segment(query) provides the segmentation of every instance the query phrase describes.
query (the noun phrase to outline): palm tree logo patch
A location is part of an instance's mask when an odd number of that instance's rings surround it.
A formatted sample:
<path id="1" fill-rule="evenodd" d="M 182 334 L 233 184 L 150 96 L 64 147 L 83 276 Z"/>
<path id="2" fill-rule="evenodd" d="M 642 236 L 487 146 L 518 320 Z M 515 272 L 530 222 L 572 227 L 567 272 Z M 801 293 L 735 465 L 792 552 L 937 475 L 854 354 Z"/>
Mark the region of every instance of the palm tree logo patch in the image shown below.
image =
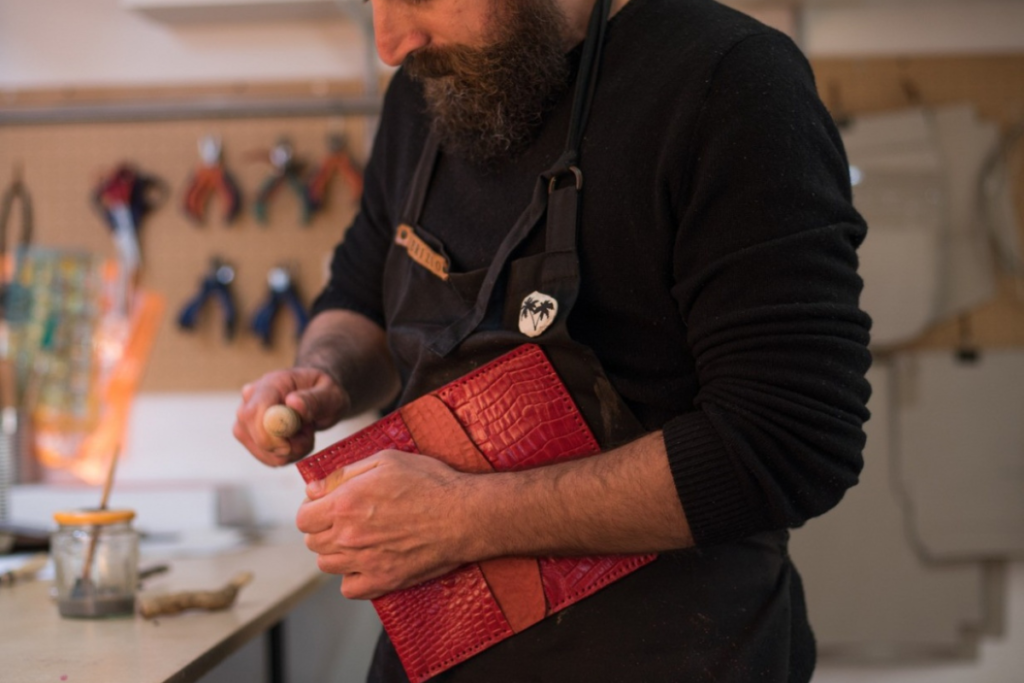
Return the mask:
<path id="1" fill-rule="evenodd" d="M 519 329 L 525 335 L 532 338 L 541 335 L 553 322 L 558 312 L 558 302 L 550 296 L 535 291 L 525 297 L 521 305 L 519 319 Z"/>

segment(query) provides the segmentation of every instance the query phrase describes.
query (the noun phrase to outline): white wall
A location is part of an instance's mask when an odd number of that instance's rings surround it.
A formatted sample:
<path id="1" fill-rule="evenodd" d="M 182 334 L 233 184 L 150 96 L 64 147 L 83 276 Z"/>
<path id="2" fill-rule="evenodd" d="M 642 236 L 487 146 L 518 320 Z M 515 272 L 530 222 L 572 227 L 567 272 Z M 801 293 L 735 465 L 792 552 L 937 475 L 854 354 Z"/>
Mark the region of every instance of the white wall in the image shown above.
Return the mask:
<path id="1" fill-rule="evenodd" d="M 804 48 L 811 56 L 845 56 L 868 55 L 1019 52 L 1024 49 L 1024 2 L 1013 0 L 853 0 L 846 2 L 835 0 L 809 3 L 804 16 Z"/>
<path id="2" fill-rule="evenodd" d="M 365 42 L 359 26 L 340 17 L 312 21 L 290 20 L 200 24 L 166 24 L 121 7 L 118 0 L 3 0 L 0 4 L 0 89 L 241 82 L 259 82 L 326 79 L 341 80 L 361 78 L 365 68 Z"/>

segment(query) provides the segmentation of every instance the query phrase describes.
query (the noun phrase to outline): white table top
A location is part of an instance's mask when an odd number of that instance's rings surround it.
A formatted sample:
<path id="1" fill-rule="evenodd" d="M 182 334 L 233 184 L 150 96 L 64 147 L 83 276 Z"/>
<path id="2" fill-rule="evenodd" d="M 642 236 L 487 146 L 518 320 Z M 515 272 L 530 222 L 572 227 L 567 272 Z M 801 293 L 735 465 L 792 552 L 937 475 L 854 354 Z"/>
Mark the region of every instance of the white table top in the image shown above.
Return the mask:
<path id="1" fill-rule="evenodd" d="M 327 579 L 316 567 L 316 556 L 305 548 L 298 531 L 279 531 L 259 544 L 211 557 L 169 560 L 170 572 L 146 580 L 144 593 L 217 589 L 241 571 L 252 571 L 254 580 L 241 590 L 232 608 L 218 612 L 191 611 L 150 621 L 137 616 L 98 620 L 62 619 L 50 594 L 50 581 L 34 581 L 0 588 L 0 677 L 7 683 L 50 681 L 58 683 L 178 683 L 196 680 L 251 639 L 270 627 Z"/>

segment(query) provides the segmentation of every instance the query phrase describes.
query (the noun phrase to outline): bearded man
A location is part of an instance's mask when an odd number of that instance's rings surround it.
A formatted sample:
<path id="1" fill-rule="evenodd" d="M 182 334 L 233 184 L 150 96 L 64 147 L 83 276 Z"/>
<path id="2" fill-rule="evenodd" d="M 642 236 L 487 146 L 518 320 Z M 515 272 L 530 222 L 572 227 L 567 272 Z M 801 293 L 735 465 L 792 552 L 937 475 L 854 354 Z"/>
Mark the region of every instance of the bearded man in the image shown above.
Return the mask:
<path id="1" fill-rule="evenodd" d="M 816 653 L 800 580 L 787 554 L 787 530 L 833 507 L 859 476 L 866 418 L 869 319 L 860 309 L 856 251 L 866 228 L 853 207 L 842 145 L 801 54 L 788 38 L 710 0 L 372 0 L 378 54 L 398 69 L 387 92 L 359 214 L 335 252 L 330 281 L 319 297 L 293 368 L 268 374 L 244 388 L 234 435 L 261 461 L 274 467 L 299 460 L 312 449 L 314 431 L 366 410 L 408 403 L 529 340 L 542 346 L 573 393 L 603 448 L 593 457 L 516 472 L 467 475 L 435 459 L 387 450 L 345 470 L 345 483 L 331 491 L 312 483 L 296 520 L 323 571 L 343 575 L 342 594 L 367 600 L 438 577 L 463 564 L 501 557 L 659 553 L 658 560 L 437 676 L 437 681 L 809 681 Z M 305 426 L 289 440 L 273 437 L 263 429 L 262 413 L 278 402 L 297 410 Z M 371 681 L 407 681 L 388 636 L 382 634 L 370 671 Z M 521 328 L 522 320 L 543 297 L 545 325 Z"/>

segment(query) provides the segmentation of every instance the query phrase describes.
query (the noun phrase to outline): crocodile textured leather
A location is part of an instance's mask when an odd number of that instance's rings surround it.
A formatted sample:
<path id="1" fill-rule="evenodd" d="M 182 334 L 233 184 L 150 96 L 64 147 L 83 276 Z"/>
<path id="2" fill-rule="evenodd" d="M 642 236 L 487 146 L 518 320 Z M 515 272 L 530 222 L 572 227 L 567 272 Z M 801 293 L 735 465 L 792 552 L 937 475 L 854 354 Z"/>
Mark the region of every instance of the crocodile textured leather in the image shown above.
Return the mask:
<path id="1" fill-rule="evenodd" d="M 298 467 L 306 482 L 327 477 L 333 471 L 388 448 L 436 457 L 463 471 L 517 470 L 598 453 L 600 448 L 544 352 L 537 345 L 525 345 L 387 416 L 372 425 L 300 462 Z M 573 558 L 507 558 L 466 565 L 449 574 L 374 600 L 375 607 L 412 683 L 421 683 L 654 560 L 654 554 Z"/>

